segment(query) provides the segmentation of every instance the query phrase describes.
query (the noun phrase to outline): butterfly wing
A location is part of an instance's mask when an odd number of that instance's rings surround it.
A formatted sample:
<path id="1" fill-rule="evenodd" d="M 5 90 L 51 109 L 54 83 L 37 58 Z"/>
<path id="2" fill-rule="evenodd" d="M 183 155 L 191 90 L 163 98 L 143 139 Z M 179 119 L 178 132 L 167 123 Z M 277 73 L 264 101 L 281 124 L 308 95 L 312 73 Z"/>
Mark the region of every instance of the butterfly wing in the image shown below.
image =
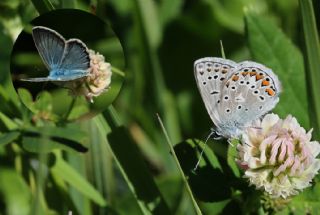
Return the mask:
<path id="1" fill-rule="evenodd" d="M 279 100 L 279 94 L 281 90 L 280 82 L 275 74 L 268 68 L 263 65 L 253 62 L 245 61 L 238 64 L 233 73 L 229 76 L 227 81 L 223 87 L 223 91 L 222 93 L 223 97 L 217 108 L 219 113 L 221 114 L 221 120 L 225 126 L 226 129 L 233 128 L 243 129 L 254 120 L 257 119 L 275 107 Z"/>
<path id="2" fill-rule="evenodd" d="M 90 66 L 90 60 L 89 53 L 88 49 L 84 43 L 78 39 L 71 39 L 67 41 L 66 46 L 63 57 L 60 67 L 60 69 L 71 70 L 79 71 L 82 70 L 86 71 Z"/>
<path id="3" fill-rule="evenodd" d="M 50 72 L 47 80 L 43 79 L 29 79 L 29 81 L 35 80 L 52 81 L 68 81 L 73 80 L 87 76 L 89 73 L 88 69 L 90 66 L 90 61 L 89 52 L 85 44 L 81 41 L 77 39 L 71 39 L 67 41 L 57 32 L 51 29 L 45 27 L 39 26 L 33 27 L 33 38 L 36 45 L 38 51 L 43 61 Z"/>
<path id="4" fill-rule="evenodd" d="M 88 49 L 84 43 L 77 39 L 71 39 L 66 42 L 66 45 L 61 62 L 61 63 L 58 68 L 51 71 L 50 74 L 49 78 L 50 78 L 56 81 L 68 81 L 78 79 L 89 75 L 90 60 L 89 53 Z"/>
<path id="5" fill-rule="evenodd" d="M 50 71 L 59 67 L 64 53 L 66 43 L 64 38 L 54 30 L 41 26 L 35 26 L 37 27 L 33 27 L 32 32 L 33 39 L 39 54 L 40 55 L 48 70 Z"/>
<path id="6" fill-rule="evenodd" d="M 37 78 L 32 78 L 20 79 L 21 81 L 34 82 L 42 82 L 51 81 L 51 79 L 47 77 L 39 77 Z"/>
<path id="7" fill-rule="evenodd" d="M 221 58 L 205 57 L 207 58 L 202 58 L 194 62 L 194 73 L 198 88 L 200 92 L 202 99 L 209 114 L 213 122 L 216 126 L 219 126 L 221 120 L 220 118 L 220 114 L 218 111 L 217 106 L 221 101 L 222 85 L 223 87 L 228 77 L 232 73 L 232 69 L 238 65 L 234 62 L 226 59 Z"/>

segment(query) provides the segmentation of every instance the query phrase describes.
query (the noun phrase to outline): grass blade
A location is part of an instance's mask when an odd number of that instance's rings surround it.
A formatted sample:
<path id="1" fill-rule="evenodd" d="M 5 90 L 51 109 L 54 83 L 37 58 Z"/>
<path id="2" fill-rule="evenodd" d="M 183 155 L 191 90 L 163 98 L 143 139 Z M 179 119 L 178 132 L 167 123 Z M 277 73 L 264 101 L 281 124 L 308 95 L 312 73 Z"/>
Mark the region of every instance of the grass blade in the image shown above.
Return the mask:
<path id="1" fill-rule="evenodd" d="M 120 127 L 116 128 L 109 134 L 107 136 L 110 146 L 118 164 L 121 171 L 129 187 L 134 194 L 138 204 L 144 215 L 145 214 L 171 214 L 170 210 L 158 188 L 146 165 L 136 144 L 125 127 Z"/>
<path id="2" fill-rule="evenodd" d="M 311 108 L 310 115 L 312 126 L 319 132 L 320 120 L 320 99 L 319 97 L 320 87 L 319 83 L 320 79 L 320 50 L 319 39 L 315 17 L 313 9 L 312 0 L 299 0 L 300 8 L 304 33 L 307 57 L 306 61 L 307 65 L 307 69 L 306 71 L 308 82 L 309 87 L 309 91 L 311 95 L 311 102 L 310 100 Z"/>
<path id="3" fill-rule="evenodd" d="M 196 214 L 201 215 L 202 213 L 196 201 L 193 196 L 192 192 L 187 180 L 179 163 L 179 161 L 175 152 L 172 144 L 169 137 L 167 132 L 165 128 L 159 115 L 157 115 L 157 117 L 162 129 L 167 141 L 167 143 L 170 149 L 170 153 L 171 152 L 176 163 L 182 178 L 184 182 L 189 195 L 193 204 Z"/>

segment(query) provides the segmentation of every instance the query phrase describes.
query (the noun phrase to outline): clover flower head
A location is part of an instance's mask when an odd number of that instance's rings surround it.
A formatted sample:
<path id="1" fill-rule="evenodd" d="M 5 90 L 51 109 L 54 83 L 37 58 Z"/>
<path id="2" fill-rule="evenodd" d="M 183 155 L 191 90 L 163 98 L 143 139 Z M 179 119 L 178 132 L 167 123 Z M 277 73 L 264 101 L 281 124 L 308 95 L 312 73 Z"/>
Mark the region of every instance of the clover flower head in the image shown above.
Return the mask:
<path id="1" fill-rule="evenodd" d="M 285 199 L 298 193 L 305 188 L 309 186 L 313 178 L 318 172 L 320 168 L 320 160 L 316 158 L 320 151 L 320 144 L 316 141 L 311 141 L 311 137 L 312 129 L 307 133 L 304 128 L 300 126 L 296 119 L 290 115 L 284 119 L 280 119 L 277 114 L 267 114 L 263 119 L 255 121 L 252 127 L 248 128 L 242 137 L 241 143 L 237 145 L 238 153 L 237 163 L 244 171 L 244 177 L 248 178 L 250 184 L 254 185 L 259 189 L 263 190 L 273 198 L 277 198 L 281 197 Z"/>
<path id="2" fill-rule="evenodd" d="M 112 72 L 111 71 L 111 64 L 105 61 L 104 56 L 92 50 L 89 50 L 90 64 L 89 75 L 81 79 L 76 81 L 72 81 L 68 87 L 71 91 L 71 95 L 76 96 L 81 96 L 81 95 L 85 96 L 87 100 L 93 102 L 93 97 L 97 97 L 110 88 Z"/>

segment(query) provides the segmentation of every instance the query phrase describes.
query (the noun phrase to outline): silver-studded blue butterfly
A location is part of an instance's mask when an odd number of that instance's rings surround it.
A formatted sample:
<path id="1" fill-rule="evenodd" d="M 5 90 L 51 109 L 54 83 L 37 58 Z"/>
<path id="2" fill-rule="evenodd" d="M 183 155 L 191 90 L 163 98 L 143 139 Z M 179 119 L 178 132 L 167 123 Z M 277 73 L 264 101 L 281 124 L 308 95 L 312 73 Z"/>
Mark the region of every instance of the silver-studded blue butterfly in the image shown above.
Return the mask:
<path id="1" fill-rule="evenodd" d="M 214 137 L 236 138 L 240 136 L 245 129 L 250 126 L 252 122 L 273 109 L 279 100 L 279 94 L 281 90 L 281 85 L 277 77 L 270 69 L 259 63 L 248 61 L 237 63 L 227 59 L 212 57 L 205 57 L 194 62 L 194 73 L 197 84 L 205 106 L 215 126 L 212 133 Z"/>
<path id="2" fill-rule="evenodd" d="M 35 26 L 32 30 L 32 34 L 34 42 L 40 56 L 46 67 L 49 71 L 49 76 L 44 77 L 21 79 L 22 81 L 39 82 L 51 81 L 56 82 L 63 82 L 70 81 L 85 77 L 89 75 L 90 60 L 88 48 L 86 46 L 81 40 L 77 39 L 71 39 L 67 40 L 61 35 L 57 32 L 49 28 L 41 26 Z"/>

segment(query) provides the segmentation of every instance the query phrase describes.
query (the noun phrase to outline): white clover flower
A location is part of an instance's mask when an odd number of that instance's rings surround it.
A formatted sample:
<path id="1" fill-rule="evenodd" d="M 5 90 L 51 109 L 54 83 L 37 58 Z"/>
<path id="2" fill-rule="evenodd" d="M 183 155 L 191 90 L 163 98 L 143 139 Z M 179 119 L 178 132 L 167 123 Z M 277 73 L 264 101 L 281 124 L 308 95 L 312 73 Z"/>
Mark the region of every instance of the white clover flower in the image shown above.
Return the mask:
<path id="1" fill-rule="evenodd" d="M 268 114 L 261 120 L 257 120 L 252 127 L 247 129 L 243 135 L 241 143 L 237 145 L 238 153 L 238 158 L 237 162 L 241 168 L 245 170 L 244 177 L 248 178 L 250 183 L 254 185 L 259 189 L 263 190 L 274 198 L 286 198 L 290 196 L 298 194 L 301 190 L 309 186 L 314 176 L 317 174 L 320 167 L 320 160 L 316 158 L 320 151 L 320 144 L 316 141 L 311 141 L 311 129 L 307 134 L 304 128 L 300 126 L 296 119 L 290 115 L 283 120 L 274 114 Z"/>
<path id="2" fill-rule="evenodd" d="M 85 96 L 87 100 L 93 102 L 93 97 L 96 97 L 107 90 L 108 90 L 111 83 L 111 75 L 112 77 L 111 64 L 106 62 L 104 56 L 89 49 L 90 64 L 89 73 L 90 74 L 86 77 L 76 81 L 72 81 L 67 87 L 71 90 L 71 94 L 74 96 L 81 96 L 81 95 Z"/>

